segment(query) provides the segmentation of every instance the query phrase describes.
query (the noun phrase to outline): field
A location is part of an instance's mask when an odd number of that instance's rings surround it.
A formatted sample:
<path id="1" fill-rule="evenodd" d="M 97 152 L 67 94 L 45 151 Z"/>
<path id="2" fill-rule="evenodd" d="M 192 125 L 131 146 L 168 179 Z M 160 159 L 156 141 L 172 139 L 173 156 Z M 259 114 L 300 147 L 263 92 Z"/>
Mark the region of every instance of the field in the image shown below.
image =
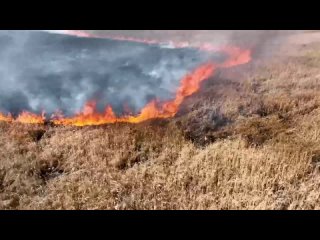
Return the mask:
<path id="1" fill-rule="evenodd" d="M 0 122 L 0 209 L 185 209 L 320 209 L 320 36 L 317 31 L 293 36 L 287 43 L 284 48 L 271 58 L 257 60 L 247 65 L 220 72 L 204 83 L 201 90 L 186 100 L 174 119 L 155 120 L 137 124 L 112 124 L 103 126 L 69 127 L 46 125 L 31 125 Z"/>

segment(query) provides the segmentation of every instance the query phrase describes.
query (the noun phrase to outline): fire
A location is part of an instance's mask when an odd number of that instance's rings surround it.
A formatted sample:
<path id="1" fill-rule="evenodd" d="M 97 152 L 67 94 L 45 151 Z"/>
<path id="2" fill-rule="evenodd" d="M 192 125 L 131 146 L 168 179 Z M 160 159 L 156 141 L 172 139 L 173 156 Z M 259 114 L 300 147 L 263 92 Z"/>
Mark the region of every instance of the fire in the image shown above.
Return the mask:
<path id="1" fill-rule="evenodd" d="M 57 119 L 53 120 L 53 123 L 57 125 L 71 125 L 78 126 L 95 125 L 99 125 L 109 123 L 115 123 L 117 119 L 111 107 L 112 106 L 107 106 L 104 113 L 98 113 L 96 110 L 96 102 L 94 101 L 90 101 L 85 104 L 83 111 L 70 118 L 64 118 L 64 117 L 60 115 Z"/>
<path id="2" fill-rule="evenodd" d="M 23 111 L 15 120 L 15 122 L 17 122 L 29 124 L 44 124 L 45 120 L 45 114 L 43 111 L 41 115 L 39 115 L 25 111 Z"/>
<path id="3" fill-rule="evenodd" d="M 198 91 L 200 87 L 201 82 L 210 77 L 213 73 L 215 68 L 213 64 L 205 64 L 183 78 L 181 82 L 181 85 L 176 94 L 175 99 L 169 101 L 163 102 L 159 102 L 155 100 L 152 101 L 145 106 L 137 116 L 128 116 L 116 117 L 113 111 L 111 106 L 107 106 L 104 113 L 98 113 L 96 110 L 96 102 L 90 101 L 86 103 L 82 112 L 77 114 L 73 117 L 69 118 L 62 118 L 52 121 L 57 125 L 72 125 L 77 126 L 94 125 L 98 125 L 110 123 L 121 122 L 137 123 L 145 121 L 150 119 L 161 118 L 166 118 L 173 117 L 177 112 L 179 108 L 185 97 L 189 96 Z"/>
<path id="4" fill-rule="evenodd" d="M 18 122 L 28 124 L 43 124 L 45 121 L 45 114 L 43 113 L 40 115 L 39 115 L 25 111 L 23 111 L 15 120 L 11 114 L 8 114 L 6 115 L 0 112 L 0 121 L 9 122 Z"/>
<path id="5" fill-rule="evenodd" d="M 11 115 L 11 114 L 6 115 L 0 112 L 0 121 L 8 122 L 12 122 L 14 120 L 12 116 Z"/>
<path id="6" fill-rule="evenodd" d="M 142 109 L 138 115 L 132 115 L 128 114 L 120 117 L 116 116 L 111 106 L 107 106 L 102 114 L 96 110 L 96 102 L 93 100 L 86 103 L 82 111 L 71 117 L 64 117 L 62 112 L 57 111 L 56 113 L 51 116 L 51 121 L 57 125 L 71 125 L 75 126 L 98 125 L 118 122 L 139 123 L 150 119 L 161 118 L 167 118 L 174 117 L 185 98 L 195 93 L 200 89 L 201 83 L 212 76 L 217 68 L 227 68 L 245 64 L 251 61 L 251 51 L 229 46 L 218 48 L 210 44 L 205 44 L 201 46 L 194 46 L 187 42 L 181 42 L 177 43 L 169 43 L 176 48 L 184 48 L 189 47 L 196 48 L 201 51 L 214 52 L 220 51 L 225 53 L 229 56 L 226 61 L 222 63 L 215 63 L 211 62 L 201 65 L 192 72 L 188 74 L 181 80 L 180 85 L 176 92 L 175 97 L 171 100 L 161 102 L 156 99 L 151 101 Z M 11 115 L 6 116 L 6 115 L 0 113 L 0 121 L 30 123 L 43 124 L 45 121 L 45 114 L 38 115 L 24 111 L 19 115 L 17 119 L 13 119 Z M 147 44 L 167 44 L 153 40 L 108 36 L 97 36 L 77 30 L 67 30 L 63 33 L 83 37 L 87 37 L 104 38 L 142 43 Z"/>

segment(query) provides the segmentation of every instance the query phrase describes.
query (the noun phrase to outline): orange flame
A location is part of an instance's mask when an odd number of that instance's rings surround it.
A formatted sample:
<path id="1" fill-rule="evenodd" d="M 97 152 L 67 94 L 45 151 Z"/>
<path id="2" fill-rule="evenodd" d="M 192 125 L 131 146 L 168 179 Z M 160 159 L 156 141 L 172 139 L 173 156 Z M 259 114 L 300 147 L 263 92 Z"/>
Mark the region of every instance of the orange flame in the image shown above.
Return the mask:
<path id="1" fill-rule="evenodd" d="M 27 124 L 44 124 L 45 120 L 45 114 L 43 111 L 41 115 L 39 115 L 25 111 L 24 111 L 17 117 L 18 118 L 14 121 Z"/>
<path id="2" fill-rule="evenodd" d="M 56 120 L 53 120 L 53 123 L 57 125 L 71 125 L 78 126 L 95 125 L 99 125 L 108 123 L 112 123 L 116 122 L 117 119 L 111 107 L 111 106 L 106 107 L 105 111 L 103 114 L 99 113 L 96 112 L 96 102 L 94 101 L 90 101 L 85 104 L 83 111 L 70 118 L 64 118 L 64 117 L 60 115 Z"/>
<path id="3" fill-rule="evenodd" d="M 121 122 L 137 123 L 145 121 L 150 119 L 161 118 L 166 118 L 173 117 L 177 112 L 179 108 L 185 97 L 189 96 L 199 90 L 201 82 L 209 77 L 213 74 L 215 68 L 213 64 L 206 64 L 196 69 L 193 73 L 189 74 L 182 79 L 181 85 L 177 92 L 174 100 L 163 102 L 162 103 L 155 100 L 152 101 L 145 106 L 137 116 L 128 116 L 116 117 L 110 105 L 106 108 L 104 113 L 98 113 L 96 110 L 96 102 L 90 101 L 86 103 L 82 112 L 70 118 L 62 118 L 52 121 L 57 125 L 72 125 L 77 126 L 94 125 L 98 125 L 110 123 Z"/>
<path id="4" fill-rule="evenodd" d="M 8 122 L 12 122 L 14 120 L 12 116 L 11 115 L 11 114 L 6 115 L 0 112 L 0 121 Z"/>
<path id="5" fill-rule="evenodd" d="M 186 75 L 181 81 L 181 84 L 177 91 L 174 99 L 167 101 L 161 102 L 154 100 L 148 103 L 137 116 L 128 115 L 117 117 L 114 112 L 111 106 L 107 106 L 102 114 L 96 111 L 96 101 L 88 101 L 81 112 L 72 117 L 65 118 L 62 112 L 59 111 L 52 115 L 51 120 L 55 125 L 72 125 L 76 126 L 97 125 L 119 122 L 139 123 L 150 119 L 161 118 L 169 118 L 174 116 L 178 111 L 180 106 L 185 98 L 193 94 L 199 90 L 202 82 L 212 76 L 217 68 L 227 68 L 239 65 L 245 64 L 251 61 L 251 50 L 245 50 L 235 47 L 226 47 L 218 48 L 210 44 L 205 44 L 201 46 L 193 46 L 187 42 L 181 42 L 179 43 L 170 43 L 176 48 L 193 47 L 203 51 L 212 52 L 221 51 L 229 55 L 229 58 L 224 62 L 220 64 L 210 63 L 204 64 L 200 66 L 191 73 Z M 23 111 L 15 121 L 10 115 L 6 116 L 0 113 L 0 121 L 14 121 L 24 123 L 36 123 L 43 124 L 45 121 L 44 113 L 38 115 Z M 160 42 L 153 40 L 108 36 L 97 36 L 80 31 L 74 30 L 68 30 L 64 33 L 84 37 L 107 38 L 117 40 L 122 40 L 150 44 L 165 44 Z"/>
<path id="6" fill-rule="evenodd" d="M 0 121 L 9 122 L 18 122 L 28 124 L 43 124 L 45 121 L 45 117 L 43 112 L 41 115 L 39 115 L 25 111 L 24 111 L 15 119 L 13 118 L 11 114 L 6 115 L 0 112 Z"/>

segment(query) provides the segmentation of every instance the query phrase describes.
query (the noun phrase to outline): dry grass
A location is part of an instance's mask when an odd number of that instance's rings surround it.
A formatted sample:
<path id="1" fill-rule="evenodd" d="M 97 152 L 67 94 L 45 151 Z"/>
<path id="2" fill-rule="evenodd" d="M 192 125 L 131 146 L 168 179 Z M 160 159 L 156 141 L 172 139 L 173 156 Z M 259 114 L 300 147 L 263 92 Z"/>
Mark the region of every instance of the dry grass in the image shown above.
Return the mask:
<path id="1" fill-rule="evenodd" d="M 0 123 L 0 209 L 7 209 L 320 209 L 320 54 L 313 52 L 272 64 L 255 67 L 249 66 L 225 73 L 207 82 L 201 92 L 186 100 L 178 117 L 169 121 L 157 121 L 136 125 L 122 124 L 85 128 L 41 126 Z"/>

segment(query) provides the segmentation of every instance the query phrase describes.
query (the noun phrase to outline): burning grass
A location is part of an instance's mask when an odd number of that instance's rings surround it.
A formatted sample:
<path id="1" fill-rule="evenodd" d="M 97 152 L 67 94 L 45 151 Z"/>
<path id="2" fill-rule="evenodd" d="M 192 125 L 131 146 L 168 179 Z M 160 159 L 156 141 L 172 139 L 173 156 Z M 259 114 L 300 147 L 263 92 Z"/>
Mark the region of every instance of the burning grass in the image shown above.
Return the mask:
<path id="1" fill-rule="evenodd" d="M 308 55 L 295 58 L 249 72 L 236 79 L 229 76 L 230 72 L 222 73 L 204 84 L 198 93 L 185 99 L 174 119 L 161 119 L 137 124 L 117 123 L 109 125 L 80 127 L 68 126 L 57 126 L 0 122 L 0 209 L 320 209 L 320 174 L 320 107 L 319 68 L 302 58 L 310 59 Z M 235 69 L 233 74 L 240 76 L 237 72 L 244 69 Z"/>
<path id="2" fill-rule="evenodd" d="M 202 83 L 206 80 L 214 75 L 217 69 L 226 69 L 241 65 L 248 64 L 251 60 L 251 53 L 250 49 L 243 49 L 232 46 L 217 47 L 207 43 L 197 47 L 190 44 L 184 45 L 186 44 L 174 43 L 177 44 L 176 48 L 195 48 L 199 51 L 204 51 L 210 53 L 214 53 L 221 52 L 227 56 L 223 62 L 217 62 L 211 60 L 198 66 L 191 72 L 185 75 L 180 81 L 180 85 L 176 91 L 174 98 L 169 100 L 161 101 L 154 99 L 148 102 L 140 111 L 137 115 L 128 114 L 123 116 L 116 116 L 111 106 L 107 105 L 103 113 L 98 112 L 96 106 L 96 100 L 87 101 L 82 111 L 70 117 L 64 117 L 63 113 L 58 110 L 48 119 L 46 119 L 44 110 L 40 115 L 26 111 L 22 111 L 15 119 L 10 115 L 6 115 L 0 112 L 0 121 L 11 122 L 16 122 L 28 124 L 45 124 L 46 122 L 50 122 L 56 125 L 82 126 L 99 125 L 114 123 L 140 123 L 152 119 L 159 119 L 171 118 L 175 116 L 184 100 L 188 97 L 199 91 Z M 83 37 L 95 37 L 76 31 L 67 31 L 67 34 L 77 35 L 79 34 Z M 154 42 L 150 43 L 143 40 L 131 39 L 121 39 L 124 40 L 128 40 L 133 42 L 140 41 L 146 44 L 159 44 L 161 43 Z"/>

